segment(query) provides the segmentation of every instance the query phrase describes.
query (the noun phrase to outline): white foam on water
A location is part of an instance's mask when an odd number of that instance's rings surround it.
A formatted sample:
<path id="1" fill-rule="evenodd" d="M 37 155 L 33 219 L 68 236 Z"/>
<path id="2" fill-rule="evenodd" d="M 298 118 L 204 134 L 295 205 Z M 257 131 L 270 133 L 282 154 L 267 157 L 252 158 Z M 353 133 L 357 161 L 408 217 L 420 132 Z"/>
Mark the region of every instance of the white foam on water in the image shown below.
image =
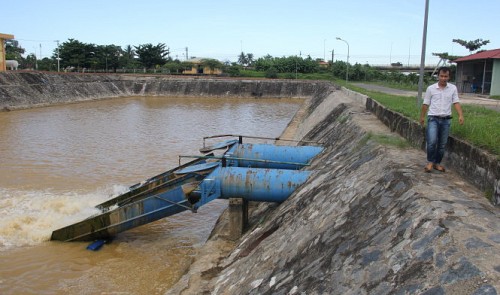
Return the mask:
<path id="1" fill-rule="evenodd" d="M 125 186 L 114 185 L 113 186 L 89 193 L 81 193 L 71 192 L 59 193 L 48 191 L 21 191 L 4 189 L 0 188 L 0 252 L 14 247 L 35 245 L 49 240 L 53 231 L 60 228 L 74 223 L 100 213 L 94 206 L 107 200 L 111 197 L 116 196 L 128 190 Z"/>

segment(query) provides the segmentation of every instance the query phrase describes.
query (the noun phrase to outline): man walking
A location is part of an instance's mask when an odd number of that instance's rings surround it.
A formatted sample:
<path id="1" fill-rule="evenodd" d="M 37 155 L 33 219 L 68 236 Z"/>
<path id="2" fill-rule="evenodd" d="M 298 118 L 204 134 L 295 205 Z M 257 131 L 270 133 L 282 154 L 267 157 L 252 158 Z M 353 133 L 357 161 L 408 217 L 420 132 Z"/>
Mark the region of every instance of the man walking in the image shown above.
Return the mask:
<path id="1" fill-rule="evenodd" d="M 464 119 L 461 106 L 459 102 L 458 92 L 456 86 L 448 83 L 450 76 L 450 69 L 447 67 L 441 67 L 438 72 L 439 81 L 427 88 L 421 110 L 420 119 L 421 126 L 424 126 L 425 116 L 428 110 L 427 119 L 426 141 L 427 161 L 425 168 L 425 172 L 431 172 L 433 168 L 441 172 L 445 172 L 445 168 L 440 164 L 443 158 L 451 124 L 452 114 L 451 105 L 453 104 L 459 116 L 459 122 L 460 126 L 464 123 Z"/>

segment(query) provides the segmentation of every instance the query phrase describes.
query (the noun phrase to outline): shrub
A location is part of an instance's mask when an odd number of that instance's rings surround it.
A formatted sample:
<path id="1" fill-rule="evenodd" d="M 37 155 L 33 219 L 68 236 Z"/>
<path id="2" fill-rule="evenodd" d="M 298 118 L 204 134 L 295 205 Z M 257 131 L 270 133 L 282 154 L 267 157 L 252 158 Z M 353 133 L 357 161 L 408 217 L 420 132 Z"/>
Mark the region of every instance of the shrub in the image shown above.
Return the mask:
<path id="1" fill-rule="evenodd" d="M 278 78 L 278 72 L 275 67 L 270 67 L 266 72 L 265 77 L 268 78 L 274 79 Z"/>

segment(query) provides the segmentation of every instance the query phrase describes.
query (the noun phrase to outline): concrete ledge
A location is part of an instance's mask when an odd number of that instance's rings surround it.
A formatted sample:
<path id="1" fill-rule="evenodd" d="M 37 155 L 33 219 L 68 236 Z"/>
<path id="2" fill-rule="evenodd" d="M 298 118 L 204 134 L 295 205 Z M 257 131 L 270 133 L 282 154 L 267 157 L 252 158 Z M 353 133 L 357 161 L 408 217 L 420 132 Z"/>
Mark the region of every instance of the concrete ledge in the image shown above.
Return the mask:
<path id="1" fill-rule="evenodd" d="M 449 166 L 453 168 L 458 174 L 488 194 L 492 194 L 492 202 L 496 205 L 500 205 L 500 161 L 493 155 L 464 141 L 450 135 L 447 146 L 447 152 L 445 155 L 445 160 Z M 366 109 L 375 114 L 379 120 L 389 127 L 392 132 L 396 132 L 408 140 L 412 145 L 417 146 L 425 151 L 425 129 L 416 122 L 406 117 L 399 113 L 389 110 L 371 98 L 367 98 L 366 103 Z"/>
<path id="2" fill-rule="evenodd" d="M 228 238 L 233 241 L 240 239 L 248 223 L 248 202 L 242 198 L 230 198 L 228 208 L 229 217 L 229 221 Z"/>

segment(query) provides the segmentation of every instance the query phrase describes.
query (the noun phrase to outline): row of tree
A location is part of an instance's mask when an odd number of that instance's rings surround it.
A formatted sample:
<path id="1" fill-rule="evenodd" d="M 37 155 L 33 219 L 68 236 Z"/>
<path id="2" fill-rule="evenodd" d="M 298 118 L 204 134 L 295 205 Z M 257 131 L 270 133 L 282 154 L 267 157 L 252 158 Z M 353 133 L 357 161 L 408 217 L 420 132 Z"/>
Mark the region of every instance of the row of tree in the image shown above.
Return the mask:
<path id="1" fill-rule="evenodd" d="M 169 57 L 170 50 L 163 42 L 156 45 L 150 44 L 144 44 L 136 46 L 127 45 L 126 47 L 122 48 L 116 45 L 100 45 L 84 43 L 74 39 L 70 39 L 57 47 L 50 58 L 37 59 L 35 54 L 30 54 L 23 58 L 25 50 L 19 46 L 16 40 L 6 40 L 6 59 L 14 59 L 19 62 L 21 68 L 30 69 L 48 70 L 51 71 L 57 70 L 59 60 L 59 68 L 66 69 L 72 69 L 80 71 L 84 69 L 93 70 L 99 69 L 109 71 L 115 71 L 119 68 L 151 68 L 160 67 L 173 60 Z"/>
<path id="2" fill-rule="evenodd" d="M 98 71 L 115 72 L 119 69 L 153 69 L 168 73 L 181 73 L 185 69 L 190 69 L 192 64 L 186 61 L 173 60 L 170 56 L 170 50 L 163 42 L 156 45 L 146 44 L 135 46 L 128 45 L 123 48 L 115 45 L 99 45 L 84 43 L 74 39 L 70 39 L 58 46 L 54 51 L 51 57 L 38 60 L 34 54 L 23 57 L 25 50 L 19 46 L 16 40 L 6 40 L 6 58 L 20 61 L 20 68 L 55 71 L 59 68 L 63 70 L 88 71 Z M 349 81 L 357 81 L 388 80 L 399 83 L 418 83 L 418 76 L 414 74 L 405 75 L 398 73 L 386 73 L 378 71 L 366 64 L 362 65 L 357 63 L 353 65 L 348 64 L 342 61 L 330 62 L 326 65 L 321 59 L 313 59 L 309 56 L 305 57 L 300 56 L 274 57 L 269 55 L 256 59 L 252 53 L 241 52 L 237 62 L 232 63 L 228 61 L 224 63 L 214 59 L 204 59 L 202 66 L 222 69 L 226 75 L 235 76 L 244 75 L 243 70 L 250 69 L 266 73 L 266 77 L 276 77 L 280 73 L 289 73 L 290 77 L 299 73 L 304 74 L 323 72 L 331 72 L 335 77 L 342 78 L 348 73 Z M 478 39 L 473 41 L 467 41 L 459 39 L 453 39 L 454 42 L 466 47 L 470 53 L 489 43 L 489 40 Z M 447 61 L 458 58 L 447 53 L 432 53 Z"/>

